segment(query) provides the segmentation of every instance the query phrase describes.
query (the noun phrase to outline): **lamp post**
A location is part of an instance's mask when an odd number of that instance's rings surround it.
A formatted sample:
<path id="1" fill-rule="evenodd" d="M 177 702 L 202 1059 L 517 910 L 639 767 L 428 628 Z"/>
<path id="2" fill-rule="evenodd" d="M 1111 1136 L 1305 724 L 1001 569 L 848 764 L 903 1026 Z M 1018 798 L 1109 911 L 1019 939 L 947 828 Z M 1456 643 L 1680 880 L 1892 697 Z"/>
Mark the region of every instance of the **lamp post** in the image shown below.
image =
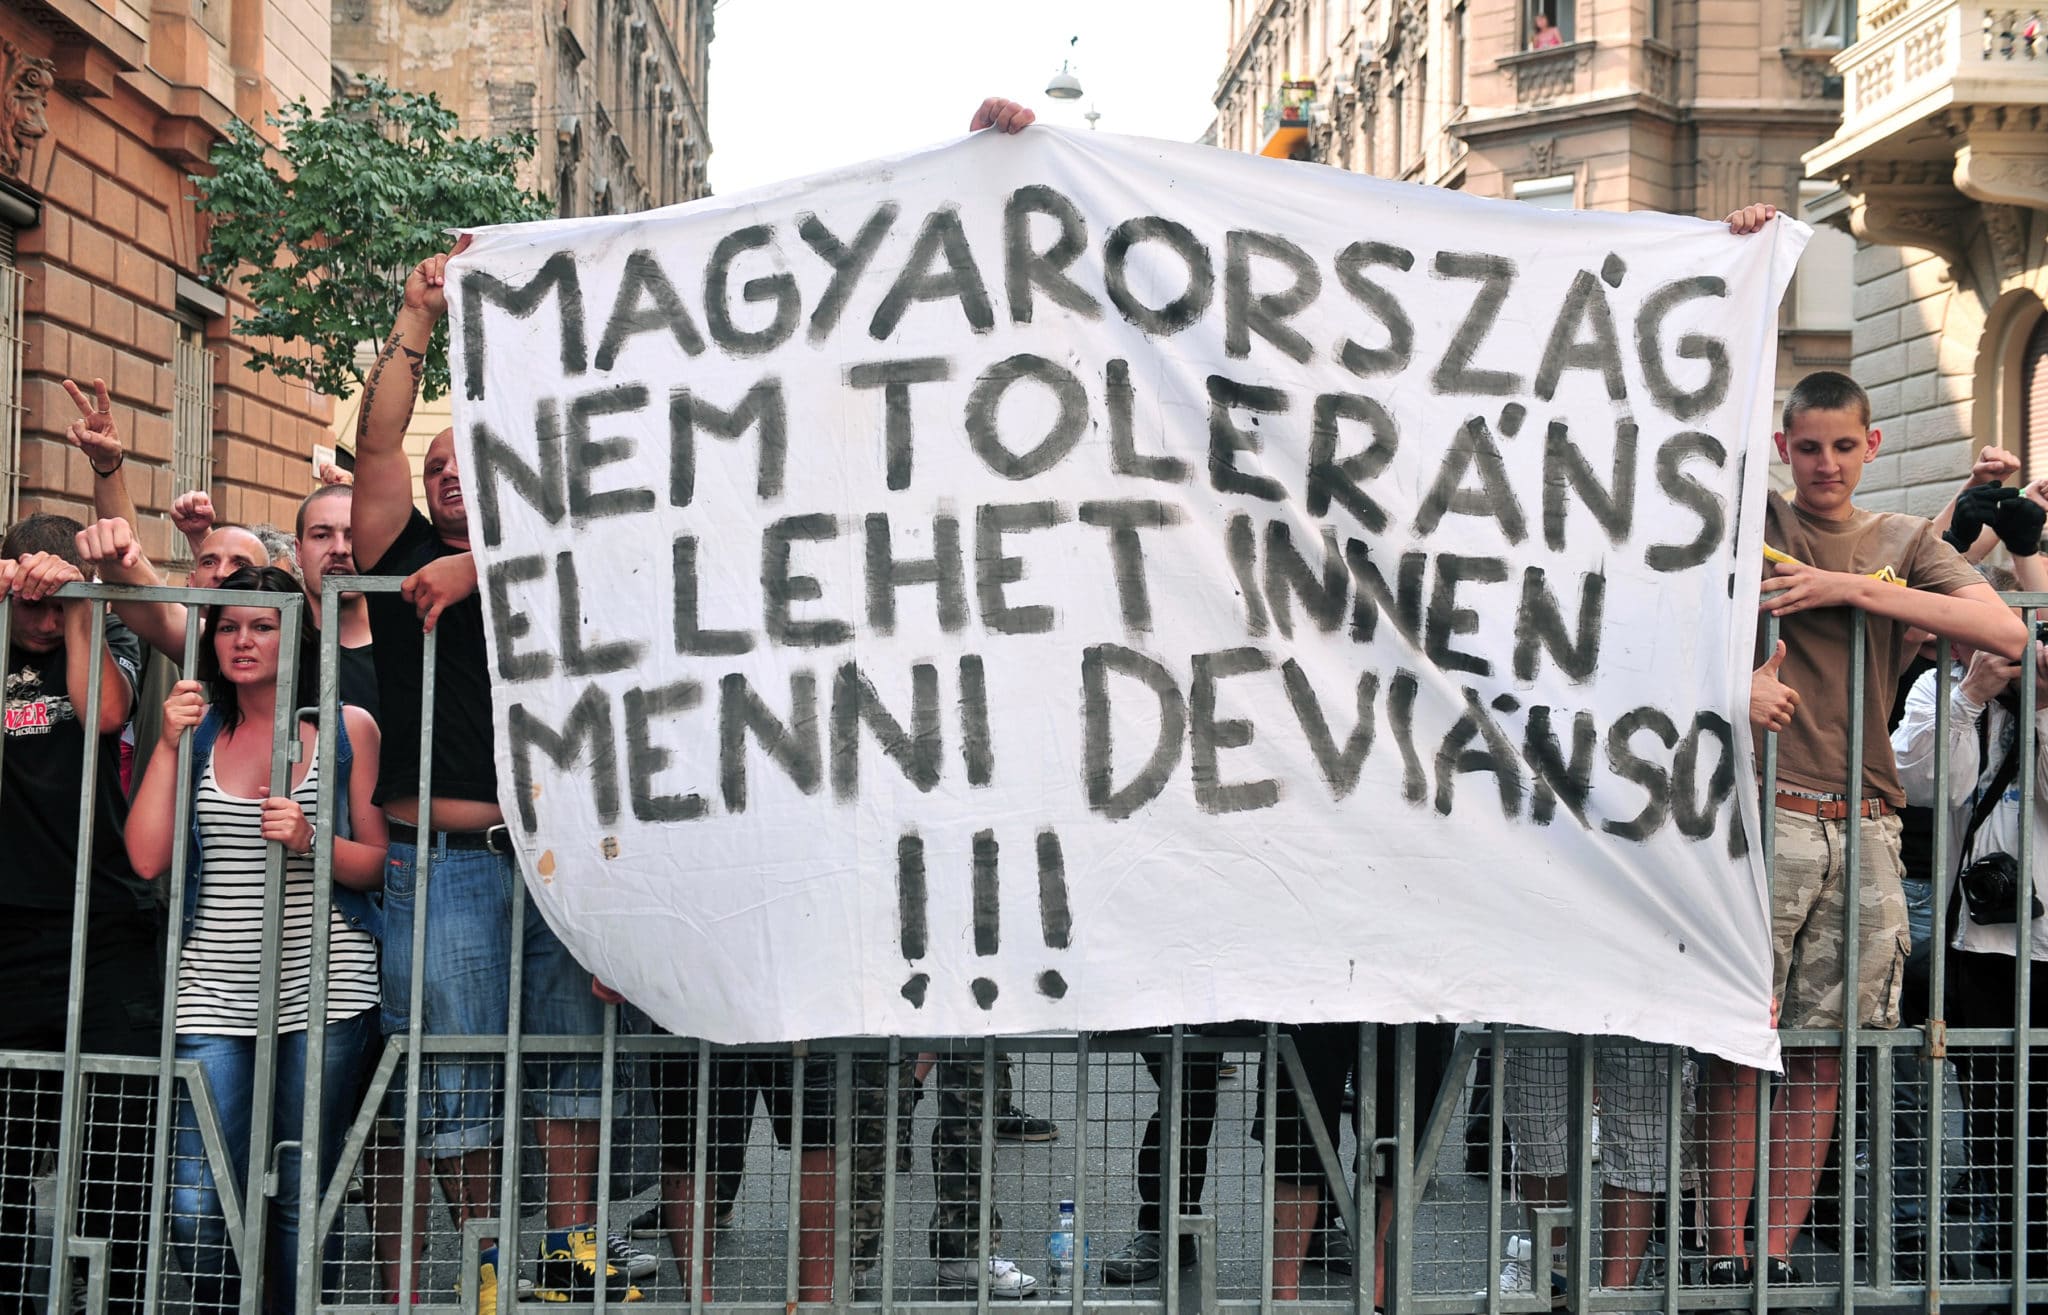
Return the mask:
<path id="1" fill-rule="evenodd" d="M 1045 95 L 1053 100 L 1070 101 L 1079 99 L 1083 93 L 1080 81 L 1070 70 L 1071 58 L 1062 62 L 1061 70 L 1054 75 L 1045 88 Z M 1079 40 L 1077 35 L 1069 41 L 1070 52 Z"/>

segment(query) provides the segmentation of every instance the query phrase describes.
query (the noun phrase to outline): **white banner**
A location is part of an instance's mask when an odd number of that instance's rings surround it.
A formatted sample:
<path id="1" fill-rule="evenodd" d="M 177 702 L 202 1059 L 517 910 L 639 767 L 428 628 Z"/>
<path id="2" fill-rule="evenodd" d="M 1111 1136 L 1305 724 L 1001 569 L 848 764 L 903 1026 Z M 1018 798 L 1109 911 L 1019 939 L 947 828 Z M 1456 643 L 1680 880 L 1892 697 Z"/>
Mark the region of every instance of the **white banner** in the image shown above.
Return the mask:
<path id="1" fill-rule="evenodd" d="M 457 438 L 491 637 L 501 792 L 533 897 L 579 960 L 674 1031 L 732 1043 L 853 1034 L 980 1034 L 1228 1020 L 1497 1020 L 1684 1044 L 1772 1065 L 1768 928 L 1746 720 L 1778 302 L 1809 231 L 1786 219 L 1758 238 L 1668 215 L 1564 214 L 1213 149 L 1034 127 L 660 212 L 483 229 L 453 267 Z"/>

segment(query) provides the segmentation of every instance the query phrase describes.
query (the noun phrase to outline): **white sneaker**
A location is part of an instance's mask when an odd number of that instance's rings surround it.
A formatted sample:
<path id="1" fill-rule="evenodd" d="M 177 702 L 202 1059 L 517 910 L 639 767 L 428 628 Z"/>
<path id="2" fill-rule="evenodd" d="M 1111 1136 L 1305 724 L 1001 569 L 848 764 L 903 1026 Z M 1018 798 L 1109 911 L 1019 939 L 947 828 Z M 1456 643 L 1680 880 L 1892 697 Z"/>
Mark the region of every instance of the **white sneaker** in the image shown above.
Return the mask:
<path id="1" fill-rule="evenodd" d="M 1038 1284 L 1035 1278 L 1023 1272 L 1014 1262 L 999 1256 L 990 1256 L 987 1261 L 990 1297 L 1020 1299 L 1034 1295 Z M 978 1286 L 978 1273 L 974 1261 L 963 1259 L 938 1262 L 937 1282 L 940 1287 L 973 1289 Z"/>
<path id="2" fill-rule="evenodd" d="M 1533 1293 L 1536 1276 L 1530 1241 L 1526 1236 L 1516 1235 L 1507 1239 L 1503 1249 L 1504 1258 L 1499 1277 L 1499 1288 L 1503 1296 Z M 1563 1273 L 1554 1269 L 1550 1275 L 1550 1296 L 1553 1309 L 1561 1308 L 1568 1293 L 1568 1284 Z M 1475 1295 L 1484 1298 L 1484 1292 Z"/>

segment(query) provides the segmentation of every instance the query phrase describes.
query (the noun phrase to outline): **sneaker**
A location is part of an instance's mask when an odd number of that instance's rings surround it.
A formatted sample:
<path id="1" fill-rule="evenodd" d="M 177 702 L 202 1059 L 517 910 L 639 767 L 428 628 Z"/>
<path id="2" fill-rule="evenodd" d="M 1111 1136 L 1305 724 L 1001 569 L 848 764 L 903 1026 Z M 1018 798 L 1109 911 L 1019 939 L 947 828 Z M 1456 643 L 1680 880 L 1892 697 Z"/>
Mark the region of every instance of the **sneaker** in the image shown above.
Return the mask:
<path id="1" fill-rule="evenodd" d="M 1159 1274 L 1163 1252 L 1163 1236 L 1157 1232 L 1146 1231 L 1135 1234 L 1125 1246 L 1102 1261 L 1102 1277 L 1107 1283 L 1134 1284 L 1155 1280 Z M 1180 1268 L 1185 1269 L 1195 1264 L 1196 1254 L 1193 1238 L 1183 1236 L 1180 1240 L 1178 1260 Z"/>
<path id="2" fill-rule="evenodd" d="M 618 1233 L 613 1233 L 607 1236 L 606 1254 L 611 1263 L 623 1271 L 630 1280 L 644 1280 L 654 1275 L 660 1263 L 655 1255 L 635 1248 L 626 1237 Z"/>
<path id="3" fill-rule="evenodd" d="M 1045 1142 L 1057 1139 L 1059 1132 L 1058 1126 L 1050 1120 L 1029 1116 L 1012 1105 L 1000 1109 L 994 1118 L 994 1133 L 997 1139 L 1024 1142 Z"/>
<path id="4" fill-rule="evenodd" d="M 1535 1274 L 1528 1238 L 1518 1236 L 1509 1239 L 1500 1275 L 1499 1287 L 1503 1295 L 1514 1293 L 1533 1293 Z M 1553 1269 L 1550 1273 L 1550 1302 L 1553 1310 L 1562 1309 L 1566 1304 L 1569 1293 L 1569 1280 L 1565 1274 Z"/>
<path id="5" fill-rule="evenodd" d="M 497 1274 L 498 1251 L 496 1246 L 480 1249 L 476 1310 L 479 1315 L 494 1315 L 499 1303 L 499 1282 Z M 515 1295 L 518 1301 L 532 1300 L 534 1296 L 533 1282 L 522 1277 L 515 1281 Z M 420 1304 L 421 1294 L 414 1292 L 414 1304 Z"/>
<path id="6" fill-rule="evenodd" d="M 1724 1257 L 1711 1260 L 1705 1267 L 1704 1285 L 1711 1287 L 1727 1287 L 1748 1286 L 1752 1281 L 1752 1272 L 1747 1258 L 1733 1257 Z"/>
<path id="7" fill-rule="evenodd" d="M 1036 1279 L 1022 1271 L 1013 1261 L 997 1256 L 990 1256 L 986 1262 L 990 1297 L 1020 1299 L 1033 1295 L 1038 1285 Z M 936 1268 L 937 1285 L 942 1288 L 973 1289 L 977 1287 L 979 1278 L 976 1262 L 966 1259 L 940 1261 Z"/>
<path id="8" fill-rule="evenodd" d="M 550 1231 L 543 1236 L 534 1285 L 534 1299 L 545 1302 L 588 1302 L 594 1300 L 599 1263 L 603 1264 L 606 1296 L 609 1301 L 636 1302 L 643 1299 L 639 1290 L 631 1285 L 617 1266 L 601 1260 L 595 1228 Z"/>

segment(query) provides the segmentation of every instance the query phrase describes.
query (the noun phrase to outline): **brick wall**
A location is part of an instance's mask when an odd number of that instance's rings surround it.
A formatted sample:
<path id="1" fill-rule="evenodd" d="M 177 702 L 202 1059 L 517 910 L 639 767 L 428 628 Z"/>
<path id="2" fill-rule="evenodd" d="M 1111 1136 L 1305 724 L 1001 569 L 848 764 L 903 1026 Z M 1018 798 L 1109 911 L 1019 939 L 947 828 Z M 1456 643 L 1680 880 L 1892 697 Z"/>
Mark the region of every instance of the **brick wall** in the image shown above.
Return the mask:
<path id="1" fill-rule="evenodd" d="M 157 79 L 108 77 L 98 85 L 62 82 L 48 97 L 48 132 L 15 180 L 42 200 L 42 223 L 19 232 L 19 264 L 26 279 L 21 512 L 54 511 L 89 520 L 95 476 L 62 434 L 77 411 L 60 387 L 62 379 L 106 378 L 130 453 L 124 473 L 141 516 L 138 529 L 153 560 L 167 560 L 173 532 L 164 513 L 177 493 L 171 467 L 176 343 L 180 328 L 179 275 L 195 280 L 202 233 L 188 177 L 227 111 L 196 86 L 179 102 Z M 248 347 L 229 336 L 229 317 L 196 316 L 215 359 L 213 405 L 214 498 L 222 516 L 290 526 L 299 499 L 310 487 L 310 448 L 325 437 L 333 404 L 299 384 L 247 371 Z M 52 34 L 0 16 L 0 34 L 32 53 L 51 54 Z"/>

